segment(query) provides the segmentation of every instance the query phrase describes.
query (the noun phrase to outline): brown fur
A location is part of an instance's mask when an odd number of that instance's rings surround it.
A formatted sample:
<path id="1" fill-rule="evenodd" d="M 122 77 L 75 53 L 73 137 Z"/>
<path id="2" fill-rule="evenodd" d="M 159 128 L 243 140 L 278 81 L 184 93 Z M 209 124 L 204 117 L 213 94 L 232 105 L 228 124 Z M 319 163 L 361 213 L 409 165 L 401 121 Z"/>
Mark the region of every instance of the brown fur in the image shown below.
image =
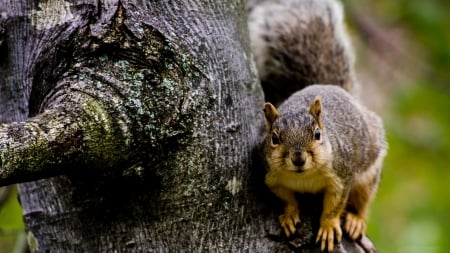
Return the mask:
<path id="1" fill-rule="evenodd" d="M 287 237 L 295 233 L 295 224 L 300 221 L 295 193 L 324 193 L 323 207 L 317 239 L 321 244 L 322 251 L 326 248 L 330 251 L 334 248 L 334 240 L 341 241 L 342 233 L 340 222 L 340 216 L 346 211 L 346 222 L 344 228 L 353 239 L 357 239 L 365 233 L 368 208 L 376 192 L 386 147 L 383 128 L 380 119 L 374 114 L 362 106 L 352 97 L 343 90 L 329 85 L 314 85 L 308 87 L 292 96 L 277 109 L 269 103 L 265 104 L 265 113 L 267 125 L 267 135 L 264 142 L 264 151 L 268 166 L 265 183 L 273 193 L 285 202 L 285 212 L 280 217 L 280 223 Z M 295 164 L 298 159 L 305 163 Z"/>

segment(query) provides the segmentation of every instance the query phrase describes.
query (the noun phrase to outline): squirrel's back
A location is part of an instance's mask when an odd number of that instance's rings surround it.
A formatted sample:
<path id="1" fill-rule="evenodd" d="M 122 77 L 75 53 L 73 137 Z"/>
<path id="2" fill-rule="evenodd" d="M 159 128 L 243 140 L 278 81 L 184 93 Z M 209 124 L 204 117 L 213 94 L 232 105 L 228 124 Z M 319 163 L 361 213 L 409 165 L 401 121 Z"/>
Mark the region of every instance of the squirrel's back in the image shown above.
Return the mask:
<path id="1" fill-rule="evenodd" d="M 350 92 L 354 92 L 355 84 L 353 69 L 354 57 L 352 47 L 343 23 L 343 7 L 337 0 L 285 0 L 283 1 L 249 1 L 249 28 L 251 45 L 259 76 L 267 97 L 267 101 L 278 103 L 294 92 L 312 84 L 333 84 L 341 87 Z"/>

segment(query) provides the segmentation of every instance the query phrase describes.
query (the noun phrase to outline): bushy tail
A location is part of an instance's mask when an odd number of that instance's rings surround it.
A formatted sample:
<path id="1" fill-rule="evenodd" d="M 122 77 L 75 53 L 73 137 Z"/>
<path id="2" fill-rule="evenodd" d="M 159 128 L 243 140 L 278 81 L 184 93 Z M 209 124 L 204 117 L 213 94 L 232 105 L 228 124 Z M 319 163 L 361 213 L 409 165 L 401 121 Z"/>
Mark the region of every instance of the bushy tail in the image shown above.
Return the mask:
<path id="1" fill-rule="evenodd" d="M 332 84 L 337 85 L 352 93 L 356 91 L 356 84 L 353 67 L 354 61 L 354 52 L 343 22 L 343 9 L 341 3 L 336 0 L 249 0 L 248 9 L 249 19 L 248 23 L 252 50 L 260 79 L 264 89 L 267 101 L 274 103 L 279 103 L 296 91 L 312 84 Z"/>

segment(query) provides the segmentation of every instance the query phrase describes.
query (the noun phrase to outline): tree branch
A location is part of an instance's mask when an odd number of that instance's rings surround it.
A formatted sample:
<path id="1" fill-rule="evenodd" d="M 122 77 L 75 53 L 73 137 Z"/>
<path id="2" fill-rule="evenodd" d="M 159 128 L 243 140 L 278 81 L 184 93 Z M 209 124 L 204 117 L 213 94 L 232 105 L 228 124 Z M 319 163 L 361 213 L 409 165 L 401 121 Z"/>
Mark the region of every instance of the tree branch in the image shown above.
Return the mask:
<path id="1" fill-rule="evenodd" d="M 96 46 L 91 54 L 77 60 L 41 103 L 42 113 L 24 122 L 0 125 L 0 185 L 29 181 L 69 173 L 85 173 L 80 168 L 90 173 L 118 173 L 145 160 L 158 160 L 163 159 L 157 150 L 162 146 L 191 130 L 199 106 L 207 107 L 211 99 L 203 74 L 193 66 L 188 57 L 177 56 L 161 34 L 149 28 L 145 30 L 142 40 L 125 42 L 118 44 L 116 38 L 105 44 Z M 144 52 L 147 58 L 136 58 Z M 131 36 L 129 33 L 115 36 Z"/>

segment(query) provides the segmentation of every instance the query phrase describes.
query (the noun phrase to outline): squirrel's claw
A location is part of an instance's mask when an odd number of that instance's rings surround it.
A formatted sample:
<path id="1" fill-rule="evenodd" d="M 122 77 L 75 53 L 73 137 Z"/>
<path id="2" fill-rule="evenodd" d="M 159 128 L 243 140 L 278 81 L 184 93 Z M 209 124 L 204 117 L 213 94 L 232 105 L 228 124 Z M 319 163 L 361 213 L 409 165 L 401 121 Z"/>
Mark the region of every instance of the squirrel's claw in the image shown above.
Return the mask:
<path id="1" fill-rule="evenodd" d="M 296 231 L 296 224 L 300 222 L 299 213 L 297 207 L 293 207 L 289 206 L 285 208 L 285 213 L 279 216 L 279 221 L 287 237 L 289 237 L 295 233 Z"/>
<path id="2" fill-rule="evenodd" d="M 342 231 L 340 227 L 340 225 L 339 218 L 332 218 L 334 219 L 321 220 L 321 223 L 316 240 L 316 243 L 321 242 L 321 251 L 324 251 L 326 247 L 329 253 L 330 252 L 334 249 L 334 239 L 336 238 L 338 242 L 340 242 L 342 237 Z"/>
<path id="3" fill-rule="evenodd" d="M 359 238 L 363 235 L 365 234 L 366 226 L 364 219 L 358 215 L 349 212 L 348 214 L 347 212 L 346 218 L 345 229 L 353 240 L 355 240 Z"/>

